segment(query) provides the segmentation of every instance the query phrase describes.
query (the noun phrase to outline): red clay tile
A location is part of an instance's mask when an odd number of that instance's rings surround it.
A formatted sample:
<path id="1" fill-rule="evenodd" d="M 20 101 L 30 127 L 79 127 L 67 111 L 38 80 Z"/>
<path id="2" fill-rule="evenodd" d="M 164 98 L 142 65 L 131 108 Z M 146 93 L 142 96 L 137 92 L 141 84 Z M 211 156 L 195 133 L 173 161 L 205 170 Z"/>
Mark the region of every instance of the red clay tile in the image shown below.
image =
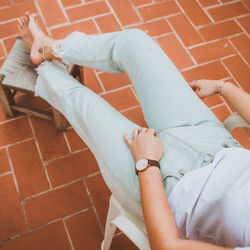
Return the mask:
<path id="1" fill-rule="evenodd" d="M 243 0 L 243 1 L 245 5 L 248 9 L 250 12 L 250 0 Z"/>
<path id="2" fill-rule="evenodd" d="M 33 198 L 25 201 L 24 205 L 27 217 L 31 229 L 37 226 L 42 225 L 49 222 L 84 209 L 90 207 L 90 203 L 88 195 L 84 186 L 82 182 L 78 182 L 71 185 L 48 192 Z"/>
<path id="3" fill-rule="evenodd" d="M 243 17 L 237 19 L 237 20 L 243 28 L 248 34 L 249 36 L 250 34 L 250 15 Z"/>
<path id="4" fill-rule="evenodd" d="M 172 26 L 177 33 L 180 38 L 185 45 L 188 46 L 194 45 L 202 42 L 202 39 L 200 35 L 194 28 L 186 17 L 182 14 L 181 15 L 177 15 L 172 17 L 167 18 Z"/>
<path id="5" fill-rule="evenodd" d="M 98 33 L 98 31 L 95 25 L 92 20 L 87 20 L 87 21 L 66 25 L 62 27 L 51 29 L 51 31 L 53 38 L 59 39 L 63 39 L 64 38 L 71 33 L 75 31 L 84 32 L 82 33 L 90 34 L 94 34 Z"/>
<path id="6" fill-rule="evenodd" d="M 188 0 L 190 1 L 184 0 L 178 0 L 179 3 L 191 20 L 196 26 L 203 25 L 211 23 L 211 21 L 203 10 L 195 0 Z"/>
<path id="7" fill-rule="evenodd" d="M 1 24 L 0 25 L 0 39 L 13 35 L 18 34 L 19 30 L 18 32 L 18 21 L 12 21 L 10 22 L 5 23 Z"/>
<path id="8" fill-rule="evenodd" d="M 123 250 L 137 250 L 138 248 L 133 244 L 131 240 L 129 240 L 127 236 L 123 234 L 119 235 L 114 237 L 111 245 L 111 249 L 109 250 L 118 250 L 116 249 Z"/>
<path id="9" fill-rule="evenodd" d="M 152 0 L 131 0 L 131 1 L 134 6 L 138 6 L 146 4 L 152 3 Z"/>
<path id="10" fill-rule="evenodd" d="M 250 141 L 247 137 L 245 133 L 243 132 L 242 128 L 237 128 L 232 131 L 231 132 L 232 136 L 244 147 L 245 147 L 245 148 L 250 150 Z"/>
<path id="11" fill-rule="evenodd" d="M 5 148 L 4 148 L 0 150 L 0 174 L 4 174 L 3 173 L 11 171 L 8 158 L 7 153 Z"/>
<path id="12" fill-rule="evenodd" d="M 199 0 L 203 7 L 208 7 L 214 5 L 219 4 L 218 0 Z"/>
<path id="13" fill-rule="evenodd" d="M 244 90 L 250 93 L 250 83 L 249 85 L 250 73 L 249 68 L 239 56 L 233 56 L 235 57 L 231 57 L 224 60 L 223 61 L 226 66 L 238 82 Z"/>
<path id="14" fill-rule="evenodd" d="M 106 91 L 122 87 L 127 85 L 130 84 L 130 81 L 128 77 L 125 73 L 121 74 L 117 74 L 101 73 L 99 76 Z"/>
<path id="15" fill-rule="evenodd" d="M 26 224 L 24 219 L 24 215 L 20 204 L 19 201 L 16 188 L 11 174 L 10 174 L 0 178 L 0 205 L 1 203 L 0 210 L 1 217 L 0 230 L 0 241 L 4 240 L 19 233 L 26 231 Z"/>
<path id="16" fill-rule="evenodd" d="M 103 235 L 101 231 L 94 212 L 93 209 L 90 209 L 84 212 L 73 216 L 65 220 L 68 231 L 73 244 L 75 250 L 99 250 L 103 239 Z"/>
<path id="17" fill-rule="evenodd" d="M 91 3 L 80 6 L 66 10 L 68 16 L 70 21 L 74 21 L 82 19 L 91 17 L 109 12 L 111 11 L 105 2 L 106 1 L 101 1 L 99 2 Z"/>
<path id="18" fill-rule="evenodd" d="M 33 137 L 33 135 L 28 121 L 26 117 L 25 117 L 18 119 L 1 124 L 0 125 L 0 139 L 1 137 L 0 143 L 0 147 L 6 145 L 10 144 L 23 140 L 27 138 Z"/>
<path id="19" fill-rule="evenodd" d="M 242 32 L 241 28 L 233 21 L 225 21 L 227 22 L 218 23 L 207 26 L 200 29 L 200 31 L 204 38 L 208 41 L 220 38 L 222 38 L 235 34 Z"/>
<path id="20" fill-rule="evenodd" d="M 231 38 L 231 40 L 240 53 L 248 63 L 249 65 L 250 63 L 250 39 L 244 34 L 242 35 L 241 35 Z"/>
<path id="21" fill-rule="evenodd" d="M 3 246 L 2 250 L 46 250 L 67 250 L 71 249 L 71 247 L 62 221 L 59 221 L 45 226 L 29 233 L 16 238 L 11 240 L 6 241 L 3 245 Z"/>
<path id="22" fill-rule="evenodd" d="M 101 17 L 98 17 L 95 19 L 102 33 L 105 33 L 117 31 L 121 30 L 121 28 L 113 14 L 109 14 Z"/>
<path id="23" fill-rule="evenodd" d="M 208 10 L 208 11 L 211 16 L 215 21 L 219 21 L 230 18 L 242 15 L 248 13 L 248 11 L 241 2 L 235 2 L 237 3 L 233 3 L 225 5 L 212 8 Z"/>
<path id="24" fill-rule="evenodd" d="M 37 12 L 37 10 L 33 1 L 29 1 L 27 2 L 22 4 L 9 7 L 8 8 L 0 9 L 0 22 L 6 21 L 9 20 L 16 18 L 18 18 L 24 15 L 26 10 L 28 10 L 33 13 Z"/>
<path id="25" fill-rule="evenodd" d="M 65 134 L 68 140 L 71 150 L 72 151 L 74 151 L 82 149 L 87 147 L 87 146 L 84 142 L 75 131 L 73 128 L 71 128 L 67 130 L 66 129 Z"/>
<path id="26" fill-rule="evenodd" d="M 3 48 L 3 46 L 0 42 L 0 57 L 5 57 L 6 56 Z"/>
<path id="27" fill-rule="evenodd" d="M 47 170 L 53 187 L 65 184 L 88 175 L 99 171 L 98 165 L 93 155 L 89 149 L 76 153 L 70 155 L 51 162 L 47 165 Z"/>
<path id="28" fill-rule="evenodd" d="M 198 63 L 202 63 L 210 61 L 224 57 L 230 55 L 237 53 L 236 52 L 227 40 L 219 40 L 221 41 L 211 42 L 213 43 L 206 44 L 193 48 L 189 50 L 194 58 L 197 62 Z"/>
<path id="29" fill-rule="evenodd" d="M 109 0 L 110 3 L 112 7 L 120 21 L 123 26 L 124 26 L 139 22 L 140 20 L 137 14 L 130 4 L 129 0 L 119 0 L 121 1 L 113 0 Z"/>
<path id="30" fill-rule="evenodd" d="M 12 162 L 20 193 L 22 199 L 41 192 L 46 190 L 50 188 L 40 157 L 38 153 L 36 145 L 34 140 L 30 140 L 15 145 L 10 147 L 9 148 L 10 155 Z"/>
<path id="31" fill-rule="evenodd" d="M 223 101 L 220 97 L 219 95 L 214 95 L 212 96 L 207 97 L 203 99 L 202 99 L 205 104 L 209 107 L 212 107 L 216 105 L 224 103 L 223 102 Z"/>
<path id="32" fill-rule="evenodd" d="M 144 118 L 144 115 L 143 115 L 141 107 L 138 107 L 122 112 L 123 115 L 130 120 L 138 125 L 142 127 L 147 127 L 147 125 Z"/>
<path id="33" fill-rule="evenodd" d="M 45 0 L 38 0 L 38 3 L 41 10 L 48 26 L 58 25 L 59 24 L 64 23 L 67 21 L 64 15 L 62 10 L 57 1 Z"/>
<path id="34" fill-rule="evenodd" d="M 13 38 L 6 39 L 2 42 L 4 42 L 4 45 L 8 53 L 10 52 L 16 40 L 16 37 L 11 37 Z"/>
<path id="35" fill-rule="evenodd" d="M 221 122 L 222 122 L 231 114 L 225 105 L 222 105 L 222 106 L 212 109 L 213 112 Z"/>
<path id="36" fill-rule="evenodd" d="M 80 0 L 61 0 L 62 3 L 64 7 L 68 7 L 74 5 L 80 4 L 83 2 Z"/>
<path id="37" fill-rule="evenodd" d="M 139 104 L 134 95 L 130 87 L 117 91 L 115 91 L 111 93 L 105 94 L 102 96 L 106 101 L 110 103 L 113 107 L 119 111 L 135 106 Z"/>
<path id="38" fill-rule="evenodd" d="M 42 156 L 44 160 L 49 160 L 63 155 L 69 152 L 63 133 L 56 130 L 54 123 L 51 121 L 35 117 L 31 117 L 31 119 L 35 132 Z"/>
<path id="39" fill-rule="evenodd" d="M 0 7 L 10 6 L 10 1 L 8 0 L 1 0 L 0 3 Z"/>
<path id="40" fill-rule="evenodd" d="M 158 36 L 163 34 L 170 33 L 172 31 L 170 27 L 166 21 L 167 20 L 161 19 L 160 20 L 154 21 L 148 23 L 144 23 L 140 25 L 132 27 L 135 28 L 137 28 L 142 30 L 150 36 Z"/>
<path id="41" fill-rule="evenodd" d="M 180 12 L 180 10 L 177 5 L 174 1 L 166 1 L 168 2 L 163 2 L 154 4 L 140 8 L 138 10 L 140 14 L 145 21 L 173 14 Z"/>
<path id="42" fill-rule="evenodd" d="M 193 65 L 195 65 L 194 64 L 187 53 L 174 34 L 171 34 L 164 36 L 157 39 L 161 47 L 168 56 L 172 61 L 178 69 L 182 69 L 187 68 Z"/>
<path id="43" fill-rule="evenodd" d="M 212 79 L 216 80 L 225 78 L 229 76 L 228 73 L 225 68 L 224 68 L 220 62 L 215 62 L 200 66 L 199 66 L 189 70 L 182 72 L 183 75 L 185 79 L 189 82 L 193 81 L 191 80 L 208 79 Z"/>
<path id="44" fill-rule="evenodd" d="M 96 175 L 86 179 L 86 182 L 90 193 L 93 200 L 94 205 L 100 218 L 103 228 L 105 227 L 106 219 L 107 214 L 109 206 L 109 200 L 111 193 L 107 187 L 100 173 L 97 175 Z"/>
<path id="45" fill-rule="evenodd" d="M 94 92 L 96 93 L 100 93 L 104 91 L 103 90 L 99 82 L 95 73 L 92 69 L 88 68 L 84 68 L 84 86 L 85 86 L 90 89 Z"/>

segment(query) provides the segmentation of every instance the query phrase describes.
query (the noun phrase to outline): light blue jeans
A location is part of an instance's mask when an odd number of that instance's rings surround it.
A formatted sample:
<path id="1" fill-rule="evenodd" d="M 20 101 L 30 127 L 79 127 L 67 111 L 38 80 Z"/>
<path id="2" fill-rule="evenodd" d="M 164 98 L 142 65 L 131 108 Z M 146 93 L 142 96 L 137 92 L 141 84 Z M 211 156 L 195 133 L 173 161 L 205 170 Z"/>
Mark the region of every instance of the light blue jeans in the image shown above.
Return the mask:
<path id="1" fill-rule="evenodd" d="M 237 143 L 216 117 L 209 109 L 196 95 L 170 60 L 156 43 L 142 31 L 135 29 L 125 31 L 99 35 L 88 35 L 78 32 L 74 32 L 64 39 L 57 42 L 53 47 L 53 53 L 66 64 L 76 64 L 111 73 L 119 73 L 126 72 L 132 82 L 143 111 L 148 126 L 153 128 L 157 131 L 159 138 L 164 142 L 164 154 L 160 162 L 162 179 L 167 196 L 178 181 L 186 172 L 203 166 L 211 162 L 215 154 L 224 147 L 235 146 Z M 128 120 L 99 96 L 80 84 L 67 73 L 63 64 L 50 61 L 45 61 L 38 69 L 38 76 L 36 88 L 36 95 L 43 98 L 65 115 L 72 126 L 92 151 L 98 162 L 103 178 L 113 194 L 122 204 L 138 215 L 142 215 L 140 203 L 140 193 L 138 179 L 135 173 L 135 163 L 131 153 L 123 139 L 124 132 L 131 134 L 133 130 L 139 126 Z"/>

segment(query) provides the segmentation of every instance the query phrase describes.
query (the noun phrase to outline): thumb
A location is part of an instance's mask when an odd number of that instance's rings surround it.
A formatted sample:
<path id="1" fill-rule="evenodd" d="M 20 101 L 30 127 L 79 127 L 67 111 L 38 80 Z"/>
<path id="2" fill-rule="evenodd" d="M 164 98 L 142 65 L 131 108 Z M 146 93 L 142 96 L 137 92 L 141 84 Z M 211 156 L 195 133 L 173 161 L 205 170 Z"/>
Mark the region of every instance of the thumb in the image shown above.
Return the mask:
<path id="1" fill-rule="evenodd" d="M 125 141 L 129 147 L 131 146 L 132 142 L 129 138 L 126 132 L 124 135 L 125 136 L 123 136 Z"/>
<path id="2" fill-rule="evenodd" d="M 192 81 L 190 85 L 192 89 L 193 88 L 196 89 L 201 87 L 199 82 L 197 81 Z"/>

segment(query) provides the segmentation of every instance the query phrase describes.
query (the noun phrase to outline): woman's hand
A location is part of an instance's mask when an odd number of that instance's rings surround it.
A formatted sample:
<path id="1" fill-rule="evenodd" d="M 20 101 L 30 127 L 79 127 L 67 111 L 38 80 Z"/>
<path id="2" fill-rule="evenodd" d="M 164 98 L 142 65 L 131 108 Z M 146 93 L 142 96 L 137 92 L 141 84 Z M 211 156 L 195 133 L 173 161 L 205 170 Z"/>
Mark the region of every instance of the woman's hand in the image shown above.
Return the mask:
<path id="1" fill-rule="evenodd" d="M 135 129 L 133 132 L 133 137 L 132 142 L 129 138 L 127 134 L 124 134 L 124 139 L 131 151 L 136 162 L 142 158 L 159 161 L 161 159 L 163 152 L 163 144 L 160 140 L 156 135 L 156 131 L 154 129 L 150 128 L 150 129 L 146 128 L 142 128 L 140 129 Z"/>
<path id="2" fill-rule="evenodd" d="M 190 85 L 192 89 L 196 92 L 197 95 L 201 98 L 207 97 L 215 94 L 219 92 L 217 91 L 223 86 L 224 82 L 220 80 L 207 80 L 206 79 L 202 80 L 192 81 Z"/>

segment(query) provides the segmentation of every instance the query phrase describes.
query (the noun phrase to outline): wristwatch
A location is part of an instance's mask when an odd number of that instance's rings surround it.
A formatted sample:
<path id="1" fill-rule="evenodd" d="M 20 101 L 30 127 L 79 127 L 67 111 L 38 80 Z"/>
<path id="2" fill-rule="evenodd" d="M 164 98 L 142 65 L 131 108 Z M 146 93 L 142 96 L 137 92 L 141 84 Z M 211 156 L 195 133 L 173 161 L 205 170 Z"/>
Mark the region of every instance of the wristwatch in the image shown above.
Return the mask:
<path id="1" fill-rule="evenodd" d="M 160 165 L 158 161 L 147 159 L 141 158 L 143 159 L 138 160 L 136 163 L 135 169 L 137 176 L 139 171 L 140 172 L 143 171 L 149 167 L 158 167 L 160 170 Z"/>

